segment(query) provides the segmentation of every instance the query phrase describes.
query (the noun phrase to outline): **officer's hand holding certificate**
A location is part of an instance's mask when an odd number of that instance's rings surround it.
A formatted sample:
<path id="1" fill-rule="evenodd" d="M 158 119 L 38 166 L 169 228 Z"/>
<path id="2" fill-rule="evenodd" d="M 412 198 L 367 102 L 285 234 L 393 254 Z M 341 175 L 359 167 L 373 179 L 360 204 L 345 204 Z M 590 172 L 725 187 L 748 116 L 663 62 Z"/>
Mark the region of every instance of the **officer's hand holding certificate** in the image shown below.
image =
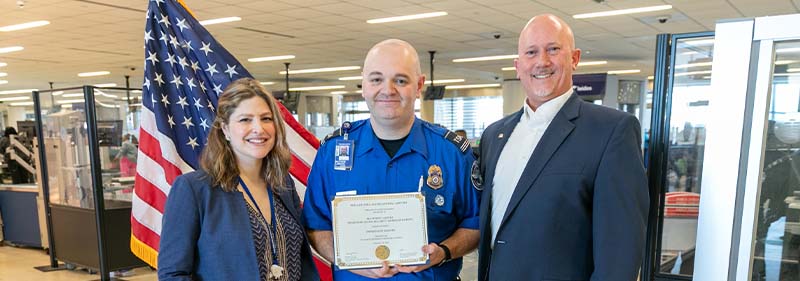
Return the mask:
<path id="1" fill-rule="evenodd" d="M 424 195 L 418 192 L 369 195 L 336 196 L 332 204 L 335 263 L 340 269 L 351 269 L 381 267 L 385 260 L 390 264 L 412 265 L 423 264 L 428 260 L 428 254 L 421 251 L 421 247 L 428 244 L 426 211 Z"/>

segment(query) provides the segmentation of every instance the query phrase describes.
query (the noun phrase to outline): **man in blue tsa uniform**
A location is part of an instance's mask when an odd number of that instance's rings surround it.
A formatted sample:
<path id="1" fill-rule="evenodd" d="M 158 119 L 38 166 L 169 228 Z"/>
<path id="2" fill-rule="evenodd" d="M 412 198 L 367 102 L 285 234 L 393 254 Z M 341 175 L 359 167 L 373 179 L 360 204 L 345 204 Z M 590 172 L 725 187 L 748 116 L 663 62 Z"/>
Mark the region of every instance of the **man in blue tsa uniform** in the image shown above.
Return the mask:
<path id="1" fill-rule="evenodd" d="M 354 195 L 420 192 L 425 195 L 429 245 L 420 245 L 421 250 L 429 254 L 429 260 L 426 264 L 415 266 L 390 265 L 386 263 L 380 268 L 355 270 L 334 270 L 334 280 L 368 280 L 382 278 L 393 280 L 457 280 L 462 264 L 461 257 L 475 249 L 479 240 L 478 221 L 480 193 L 471 179 L 471 171 L 474 159 L 468 140 L 452 132 L 415 118 L 414 103 L 420 94 L 425 78 L 421 71 L 416 50 L 405 41 L 391 39 L 376 44 L 368 53 L 364 63 L 362 95 L 370 108 L 370 119 L 344 123 L 341 128 L 326 138 L 318 151 L 309 176 L 304 208 L 304 218 L 312 245 L 328 261 L 334 261 L 331 202 L 336 195 Z"/>

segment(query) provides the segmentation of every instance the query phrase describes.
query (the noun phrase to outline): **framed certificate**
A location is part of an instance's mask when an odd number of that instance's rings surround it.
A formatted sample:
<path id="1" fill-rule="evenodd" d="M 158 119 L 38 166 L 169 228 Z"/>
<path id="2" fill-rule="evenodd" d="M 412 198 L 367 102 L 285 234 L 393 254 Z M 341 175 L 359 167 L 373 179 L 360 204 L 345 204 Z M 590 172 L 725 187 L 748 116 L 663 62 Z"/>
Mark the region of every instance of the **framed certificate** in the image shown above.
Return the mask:
<path id="1" fill-rule="evenodd" d="M 428 255 L 422 251 L 422 247 L 428 244 L 425 196 L 418 192 L 412 193 L 400 193 L 369 195 L 337 196 L 332 202 L 333 227 L 335 264 L 341 269 L 353 269 L 381 267 L 384 260 L 392 264 L 410 265 L 423 264 L 428 260 Z"/>

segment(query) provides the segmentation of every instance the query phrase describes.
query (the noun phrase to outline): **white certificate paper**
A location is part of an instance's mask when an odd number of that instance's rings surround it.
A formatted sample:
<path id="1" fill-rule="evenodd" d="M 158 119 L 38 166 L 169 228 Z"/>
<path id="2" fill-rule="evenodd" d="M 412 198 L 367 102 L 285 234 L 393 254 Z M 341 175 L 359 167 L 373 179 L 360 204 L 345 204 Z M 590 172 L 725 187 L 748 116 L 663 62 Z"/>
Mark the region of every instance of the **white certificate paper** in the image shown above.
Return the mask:
<path id="1" fill-rule="evenodd" d="M 428 255 L 422 251 L 422 247 L 428 244 L 425 196 L 418 192 L 400 193 L 369 195 L 339 196 L 335 197 L 332 204 L 335 262 L 340 269 L 352 269 L 381 267 L 384 260 L 391 264 L 412 265 L 425 263 L 428 259 Z"/>

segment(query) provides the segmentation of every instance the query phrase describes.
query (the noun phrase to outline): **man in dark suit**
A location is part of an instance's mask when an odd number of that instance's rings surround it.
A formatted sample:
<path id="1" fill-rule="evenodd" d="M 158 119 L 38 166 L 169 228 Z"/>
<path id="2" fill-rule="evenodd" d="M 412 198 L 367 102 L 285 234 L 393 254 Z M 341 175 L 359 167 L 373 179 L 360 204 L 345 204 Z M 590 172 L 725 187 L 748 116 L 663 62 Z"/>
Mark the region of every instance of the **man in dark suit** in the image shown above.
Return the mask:
<path id="1" fill-rule="evenodd" d="M 490 125 L 483 133 L 480 144 L 480 163 L 475 172 L 482 174 L 484 190 L 480 213 L 479 280 L 606 280 L 615 281 L 636 280 L 642 259 L 649 200 L 648 188 L 640 150 L 640 126 L 636 118 L 626 113 L 582 101 L 572 91 L 572 73 L 577 67 L 582 52 L 574 47 L 574 36 L 569 26 L 561 19 L 552 15 L 540 15 L 531 19 L 520 34 L 516 70 L 527 97 L 523 109 Z"/>

